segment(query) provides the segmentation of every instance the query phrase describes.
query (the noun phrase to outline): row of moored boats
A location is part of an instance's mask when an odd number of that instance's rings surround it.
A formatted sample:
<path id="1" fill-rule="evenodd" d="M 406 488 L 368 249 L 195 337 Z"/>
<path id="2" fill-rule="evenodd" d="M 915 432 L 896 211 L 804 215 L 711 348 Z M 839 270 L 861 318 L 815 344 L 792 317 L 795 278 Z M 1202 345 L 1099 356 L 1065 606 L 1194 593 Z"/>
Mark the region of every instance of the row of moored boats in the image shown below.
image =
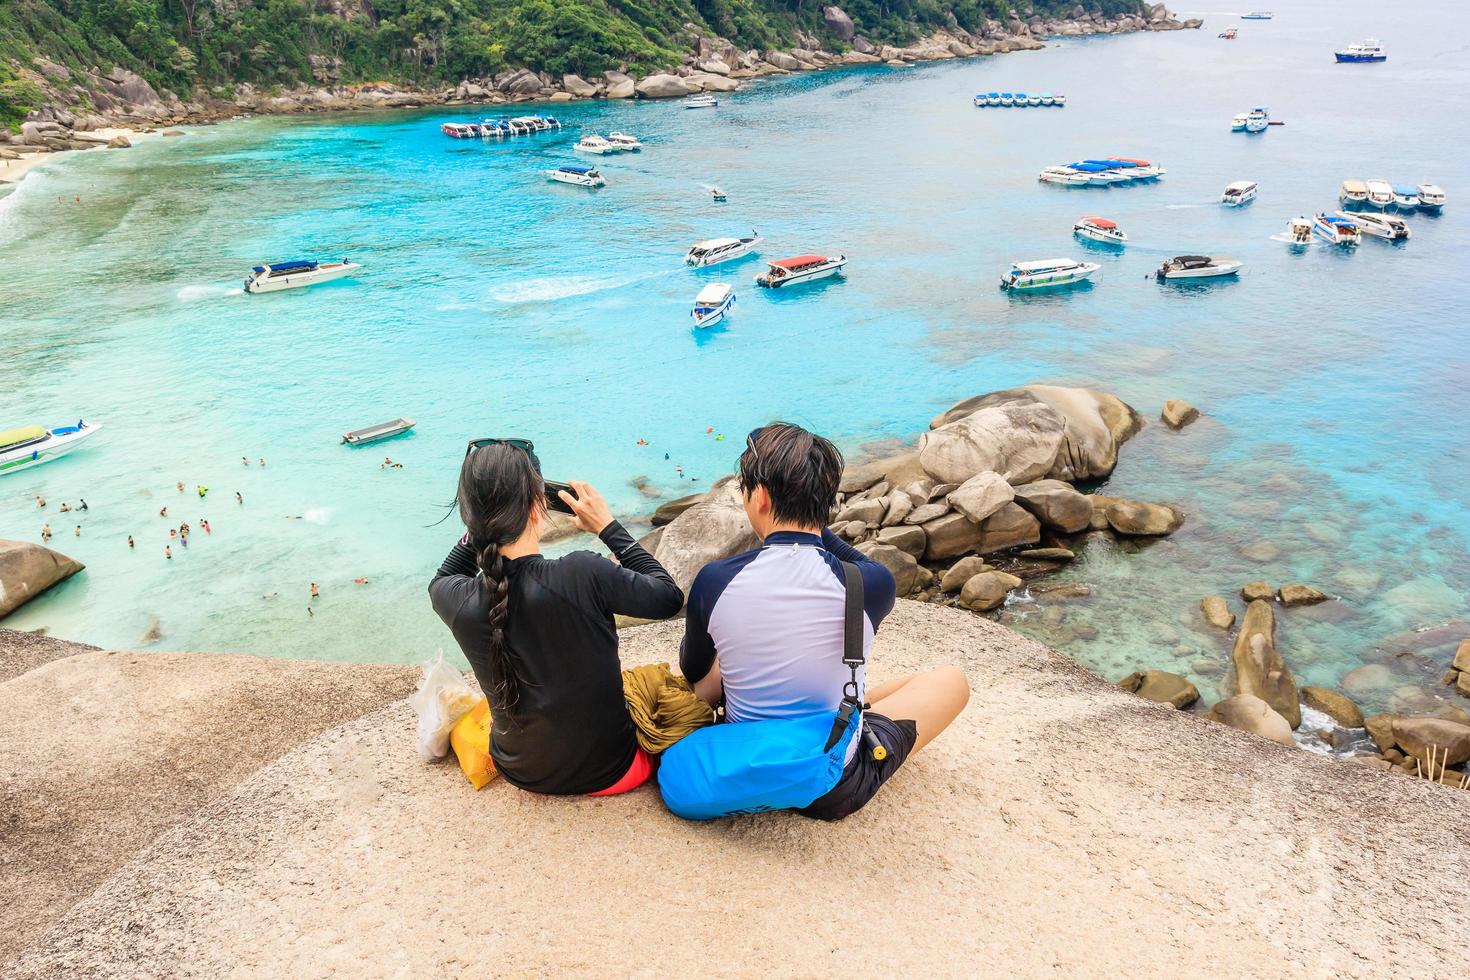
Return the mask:
<path id="1" fill-rule="evenodd" d="M 976 107 L 1064 107 L 1066 103 L 1066 96 L 1061 94 L 1054 95 L 1050 93 L 1035 94 L 1003 92 L 990 92 L 986 93 L 977 93 L 972 100 Z"/>
<path id="2" fill-rule="evenodd" d="M 1416 185 L 1394 184 L 1379 178 L 1365 180 L 1352 179 L 1343 181 L 1340 188 L 1339 200 L 1345 207 L 1375 207 L 1381 210 L 1396 209 L 1403 211 L 1423 210 L 1438 211 L 1445 205 L 1446 197 L 1443 188 L 1431 183 L 1421 183 Z"/>
<path id="3" fill-rule="evenodd" d="M 1043 182 L 1067 186 L 1108 186 L 1157 179 L 1166 173 L 1164 167 L 1146 160 L 1133 158 L 1100 158 L 1082 160 L 1063 165 L 1047 167 L 1040 172 L 1038 179 Z"/>
<path id="4" fill-rule="evenodd" d="M 562 124 L 555 117 L 535 115 L 501 119 L 488 119 L 473 123 L 445 122 L 439 127 L 445 135 L 456 139 L 513 137 L 537 134 L 562 129 Z"/>

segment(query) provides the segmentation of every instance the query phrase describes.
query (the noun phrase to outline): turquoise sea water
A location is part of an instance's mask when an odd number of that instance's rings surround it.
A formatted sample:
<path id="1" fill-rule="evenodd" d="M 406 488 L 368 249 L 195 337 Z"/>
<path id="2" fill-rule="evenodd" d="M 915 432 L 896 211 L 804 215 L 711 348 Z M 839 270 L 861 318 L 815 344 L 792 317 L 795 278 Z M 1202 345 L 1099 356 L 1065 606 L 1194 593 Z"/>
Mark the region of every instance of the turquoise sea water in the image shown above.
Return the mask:
<path id="1" fill-rule="evenodd" d="M 100 421 L 107 429 L 71 458 L 2 479 L 0 535 L 36 539 L 44 519 L 89 570 L 5 621 L 95 643 L 368 660 L 421 660 L 450 639 L 426 606 L 424 584 L 460 529 L 442 518 L 468 436 L 534 437 L 550 477 L 591 479 L 629 516 L 655 504 L 633 481 L 672 498 L 730 472 L 747 429 L 779 416 L 833 435 L 851 453 L 918 434 L 933 413 L 970 394 L 1041 380 L 1101 385 L 1153 418 L 1170 396 L 1197 403 L 1208 417 L 1180 434 L 1154 423 L 1128 447 L 1107 491 L 1180 502 L 1190 519 L 1174 538 L 1138 549 L 1095 540 L 1065 577 L 1094 588 L 1059 611 L 1021 601 L 1002 617 L 1113 677 L 1139 666 L 1183 670 L 1211 691 L 1229 649 L 1197 624 L 1196 600 L 1253 579 L 1312 581 L 1343 601 L 1282 616 L 1286 660 L 1306 683 L 1334 683 L 1345 669 L 1386 658 L 1404 683 L 1433 685 L 1442 656 L 1392 658 L 1390 636 L 1468 616 L 1470 319 L 1460 311 L 1469 255 L 1470 12 L 1448 1 L 1406 7 L 1315 1 L 1291 4 L 1267 24 L 1207 12 L 1203 31 L 1060 41 L 1044 51 L 898 70 L 880 67 L 758 82 L 702 113 L 669 102 L 557 105 L 564 132 L 490 144 L 443 138 L 437 124 L 476 113 L 452 110 L 240 121 L 50 163 L 0 202 L 0 424 Z M 1451 195 L 1443 216 L 1412 215 L 1412 242 L 1296 252 L 1275 239 L 1292 215 L 1333 208 L 1341 179 L 1439 182 Z M 691 241 L 754 229 L 767 238 L 764 256 L 838 250 L 851 257 L 846 277 L 773 294 L 753 288 L 758 258 L 695 273 L 679 263 Z M 259 260 L 348 256 L 366 264 L 357 280 L 275 295 L 241 296 L 243 274 Z M 1042 166 L 1109 154 L 1162 161 L 1169 175 L 1153 185 L 1068 191 L 1035 181 Z M 1095 283 L 1061 295 L 1011 296 L 995 287 L 1011 259 L 1088 256 L 1104 265 Z M 569 162 L 580 129 L 638 133 L 643 153 L 597 159 L 610 185 L 597 193 L 544 182 L 539 169 Z M 1239 282 L 1164 287 L 1147 275 L 1168 255 L 1227 253 L 1247 262 Z M 740 300 L 723 328 L 691 333 L 689 301 L 707 281 L 735 282 Z M 1116 255 L 1072 240 L 1071 223 L 1083 213 L 1117 218 L 1134 242 Z M 974 109 L 969 97 L 986 89 L 1066 92 L 1066 109 Z M 357 451 L 337 444 L 341 432 L 403 414 L 419 420 L 412 436 Z M 1386 65 L 1336 66 L 1330 51 L 1373 34 L 1390 48 Z M 1288 124 L 1256 137 L 1228 132 L 1230 117 L 1260 102 Z M 1237 211 L 1213 203 L 1232 179 L 1259 180 L 1259 200 Z M 169 524 L 194 523 L 193 544 L 163 559 Z M 80 539 L 58 505 L 87 498 Z M 1280 557 L 1253 561 L 1241 549 L 1267 540 Z M 309 582 L 324 594 L 307 617 Z"/>

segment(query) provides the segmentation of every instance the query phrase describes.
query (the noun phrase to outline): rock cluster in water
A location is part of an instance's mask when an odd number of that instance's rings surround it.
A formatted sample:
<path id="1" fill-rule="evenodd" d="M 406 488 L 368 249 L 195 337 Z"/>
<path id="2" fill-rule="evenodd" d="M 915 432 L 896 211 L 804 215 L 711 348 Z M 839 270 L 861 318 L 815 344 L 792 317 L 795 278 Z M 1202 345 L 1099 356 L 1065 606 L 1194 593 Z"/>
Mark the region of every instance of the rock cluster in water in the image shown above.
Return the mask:
<path id="1" fill-rule="evenodd" d="M 893 66 L 1043 48 L 1045 37 L 1199 28 L 1199 19 L 1179 20 L 1159 2 L 1142 14 L 1111 18 L 1075 7 L 1069 17 L 995 20 L 977 35 L 953 25 L 903 47 L 876 45 L 854 31 L 852 20 L 837 6 L 824 9 L 830 40 L 797 32 L 798 45 L 788 50 L 739 49 L 728 39 L 692 34 L 690 48 L 677 68 L 638 79 L 618 70 L 589 79 L 573 74 L 554 75 L 527 67 L 508 69 L 491 77 L 467 78 L 452 86 L 424 90 L 385 82 L 340 84 L 341 59 L 324 55 L 308 56 L 316 84 L 282 92 L 276 87 L 261 89 L 247 82 L 211 93 L 200 89 L 183 97 L 166 89 L 156 91 L 145 79 L 121 67 L 81 72 L 41 59 L 18 70 L 42 89 L 44 101 L 13 134 L 0 128 L 0 155 L 128 145 L 126 137 L 95 138 L 93 132 L 115 126 L 144 130 L 163 125 L 206 122 L 246 114 L 277 114 L 309 111 L 577 100 L 581 99 L 676 98 L 696 93 L 733 91 L 745 80 L 769 75 L 884 62 Z"/>

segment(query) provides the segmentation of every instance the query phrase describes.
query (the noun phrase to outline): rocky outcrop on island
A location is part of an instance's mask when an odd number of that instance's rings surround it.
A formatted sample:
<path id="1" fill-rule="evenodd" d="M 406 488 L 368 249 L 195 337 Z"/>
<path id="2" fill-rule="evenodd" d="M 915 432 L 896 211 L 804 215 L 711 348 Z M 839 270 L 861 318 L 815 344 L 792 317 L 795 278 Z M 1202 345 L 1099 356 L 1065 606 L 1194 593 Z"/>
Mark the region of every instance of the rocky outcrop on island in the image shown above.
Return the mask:
<path id="1" fill-rule="evenodd" d="M 84 569 L 84 564 L 49 548 L 24 541 L 0 539 L 0 618 L 5 616 L 58 583 Z"/>
<path id="2" fill-rule="evenodd" d="M 685 24 L 687 48 L 678 65 L 637 78 L 615 69 L 592 78 L 573 73 L 552 74 L 529 67 L 508 68 L 493 75 L 461 79 L 457 84 L 432 86 L 387 81 L 343 82 L 344 61 L 334 54 L 309 54 L 312 82 L 287 88 L 240 82 L 226 88 L 200 85 L 184 95 L 155 87 L 140 75 L 121 67 L 77 71 L 43 58 L 15 67 L 21 81 L 39 92 L 39 102 L 14 134 L 0 126 L 0 148 L 8 152 L 47 152 L 127 145 L 93 135 L 114 126 L 142 130 L 168 125 L 208 122 L 248 114 L 283 114 L 330 110 L 405 108 L 433 105 L 484 105 L 581 99 L 676 98 L 699 92 L 727 92 L 761 76 L 881 63 L 898 64 L 973 57 L 1044 48 L 1045 37 L 1175 30 L 1201 26 L 1199 20 L 1179 20 L 1160 3 L 1134 14 L 1110 17 L 1076 6 L 1066 17 L 1017 16 L 991 21 L 974 34 L 953 23 L 904 46 L 873 43 L 856 31 L 851 17 L 837 5 L 824 8 L 825 37 L 796 31 L 797 45 L 788 49 L 740 49 L 729 39 L 701 34 L 694 24 Z"/>

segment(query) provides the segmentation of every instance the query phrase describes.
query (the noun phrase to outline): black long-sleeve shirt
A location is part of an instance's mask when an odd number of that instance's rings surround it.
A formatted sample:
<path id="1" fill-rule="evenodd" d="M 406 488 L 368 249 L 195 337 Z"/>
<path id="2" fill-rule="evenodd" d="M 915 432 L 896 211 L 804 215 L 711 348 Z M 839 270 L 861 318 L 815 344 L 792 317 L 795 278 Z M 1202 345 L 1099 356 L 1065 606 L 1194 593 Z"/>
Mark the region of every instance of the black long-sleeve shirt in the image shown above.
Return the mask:
<path id="1" fill-rule="evenodd" d="M 532 555 L 505 561 L 509 605 L 504 637 L 519 681 L 519 701 L 511 712 L 496 702 L 494 681 L 489 672 L 490 610 L 495 598 L 479 573 L 473 549 L 456 544 L 429 585 L 433 609 L 450 628 L 490 700 L 493 718 L 490 752 L 500 774 L 517 787 L 548 794 L 586 794 L 614 785 L 630 767 L 638 744 L 624 698 L 614 613 L 659 620 L 675 615 L 683 605 L 683 593 L 662 566 L 615 520 L 599 535 L 621 564 L 584 550 L 553 559 Z"/>

